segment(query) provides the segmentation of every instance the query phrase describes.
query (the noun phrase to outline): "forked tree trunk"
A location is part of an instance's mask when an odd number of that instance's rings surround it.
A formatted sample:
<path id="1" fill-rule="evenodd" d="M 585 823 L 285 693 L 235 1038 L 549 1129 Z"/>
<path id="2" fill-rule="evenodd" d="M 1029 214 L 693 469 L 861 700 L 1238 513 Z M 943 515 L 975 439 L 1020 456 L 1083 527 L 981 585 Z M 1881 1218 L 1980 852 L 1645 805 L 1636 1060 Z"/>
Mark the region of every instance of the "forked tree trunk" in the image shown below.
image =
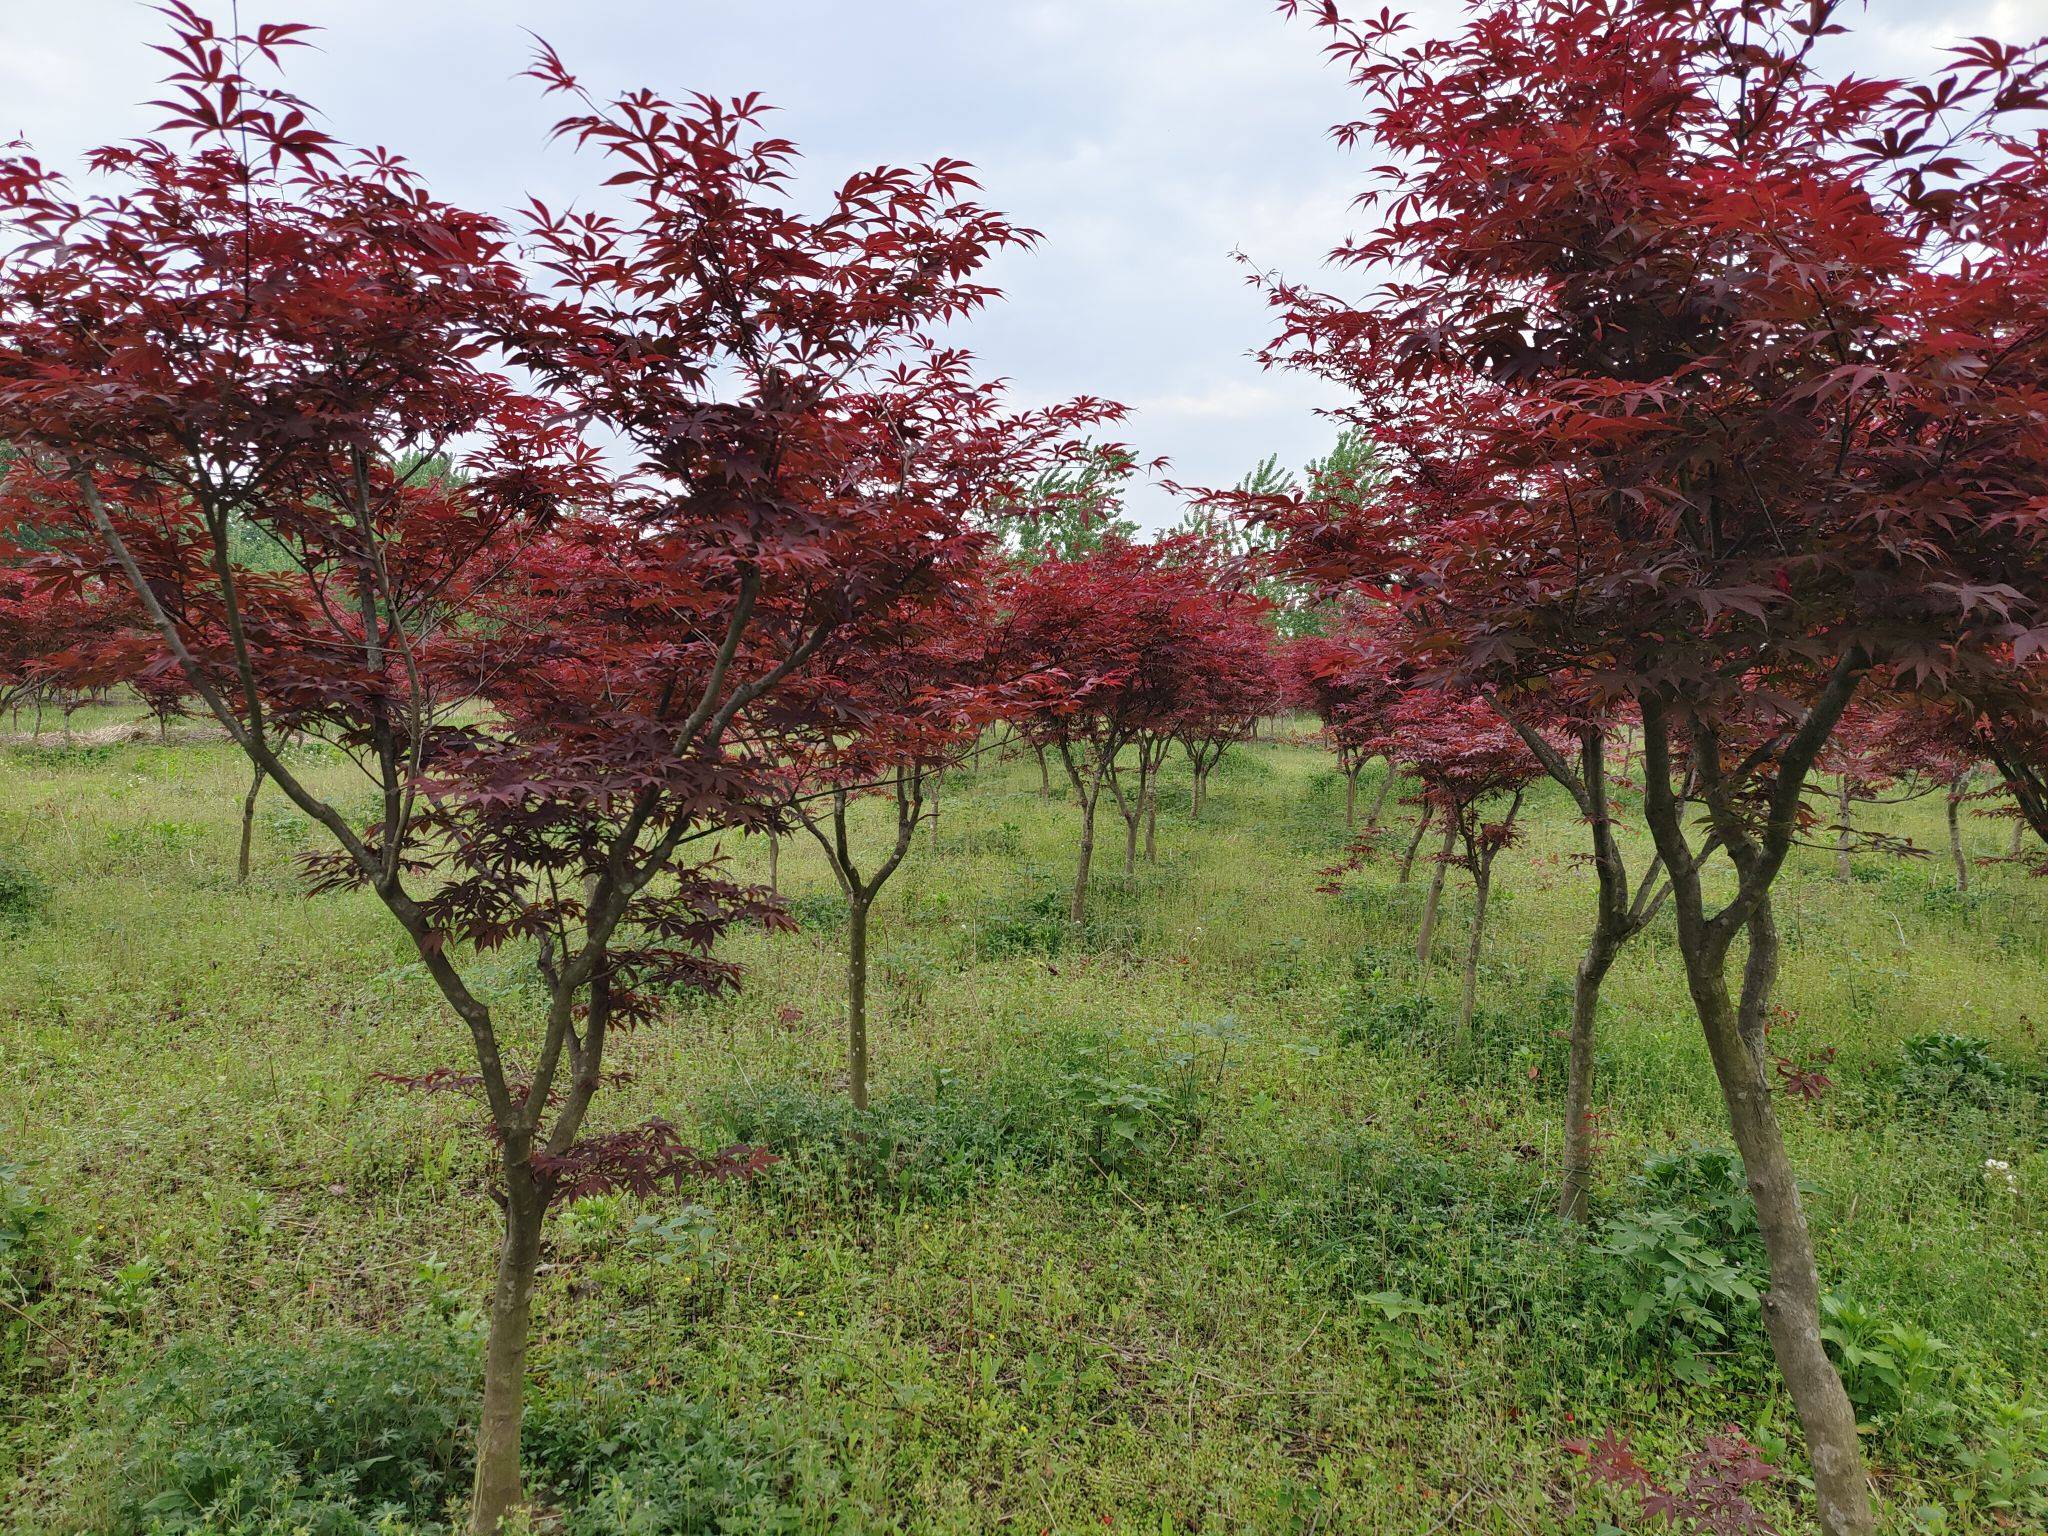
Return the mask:
<path id="1" fill-rule="evenodd" d="M 1716 832 L 1729 848 L 1740 882 L 1734 902 L 1708 917 L 1696 859 L 1684 834 L 1685 802 L 1672 788 L 1668 717 L 1662 702 L 1643 701 L 1647 817 L 1673 888 L 1680 953 L 1754 1202 L 1769 1265 L 1769 1286 L 1760 1300 L 1765 1324 L 1805 1438 L 1823 1536 L 1871 1536 L 1876 1526 L 1853 1408 L 1820 1336 L 1820 1288 L 1811 1237 L 1772 1101 L 1764 1035 L 1779 953 L 1769 889 L 1796 835 L 1798 791 L 1861 677 L 1861 656 L 1853 651 L 1838 661 L 1834 674 L 1782 751 L 1761 826 L 1726 802 L 1705 801 Z M 1739 929 L 1749 943 L 1738 1007 L 1731 1001 L 1726 972 L 1734 935 Z M 1693 759 L 1718 772 L 1719 739 L 1696 725 Z"/>
<path id="2" fill-rule="evenodd" d="M 544 1203 L 521 1153 L 518 1164 L 506 1159 L 505 1227 L 491 1296 L 470 1530 L 472 1536 L 498 1536 L 502 1523 L 522 1502 L 520 1446 L 532 1291 L 539 1259 Z"/>
<path id="3" fill-rule="evenodd" d="M 1432 819 L 1432 810 L 1426 804 L 1404 856 L 1399 871 L 1398 882 L 1404 884 L 1408 882 L 1421 844 Z"/>
<path id="4" fill-rule="evenodd" d="M 1135 876 L 1140 823 L 1142 819 L 1141 800 L 1133 799 L 1119 804 L 1119 810 L 1126 827 L 1122 875 L 1127 881 Z"/>
<path id="5" fill-rule="evenodd" d="M 1418 963 L 1426 967 L 1430 960 L 1434 933 L 1451 855 L 1454 849 L 1457 830 L 1457 817 L 1448 815 L 1446 832 L 1434 870 L 1419 930 L 1416 950 Z"/>
<path id="6" fill-rule="evenodd" d="M 865 1112 L 869 1104 L 869 1053 L 867 1027 L 868 931 L 870 897 L 856 891 L 849 896 L 847 988 L 848 994 L 848 1022 L 847 1031 L 849 1091 L 854 1110 Z"/>
<path id="7" fill-rule="evenodd" d="M 848 811 L 853 792 L 842 785 L 832 789 L 829 827 L 800 806 L 797 814 L 823 852 L 848 904 L 846 956 L 846 1036 L 848 1093 L 855 1113 L 865 1113 L 870 1103 L 870 1054 L 868 1028 L 869 926 L 873 904 L 886 883 L 906 859 L 923 816 L 925 768 L 916 763 L 898 766 L 895 773 L 896 826 L 893 847 L 870 874 L 862 875 L 849 836 Z"/>
<path id="8" fill-rule="evenodd" d="M 1959 893 L 1967 893 L 1969 880 L 1968 867 L 1960 827 L 1960 809 L 1967 791 L 1970 775 L 1966 772 L 1951 779 L 1946 798 L 1946 817 L 1949 847 L 1956 876 L 1956 888 Z"/>
<path id="9" fill-rule="evenodd" d="M 250 787 L 242 804 L 237 872 L 237 885 L 246 885 L 250 872 L 253 835 L 253 820 L 261 789 L 266 777 L 265 769 L 259 763 L 255 768 Z"/>
<path id="10" fill-rule="evenodd" d="M 1835 879 L 1846 883 L 1852 878 L 1851 856 L 1852 834 L 1850 827 L 1851 803 L 1851 782 L 1849 776 L 1845 773 L 1838 776 L 1837 803 L 1838 821 L 1835 848 Z"/>

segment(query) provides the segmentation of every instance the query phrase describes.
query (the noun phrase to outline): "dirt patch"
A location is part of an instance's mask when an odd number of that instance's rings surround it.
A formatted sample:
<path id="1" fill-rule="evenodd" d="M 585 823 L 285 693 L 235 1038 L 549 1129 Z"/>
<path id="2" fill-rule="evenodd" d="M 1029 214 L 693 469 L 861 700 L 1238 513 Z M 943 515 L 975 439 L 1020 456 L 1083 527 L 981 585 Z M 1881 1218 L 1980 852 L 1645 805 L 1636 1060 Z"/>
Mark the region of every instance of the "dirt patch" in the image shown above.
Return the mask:
<path id="1" fill-rule="evenodd" d="M 216 743 L 226 740 L 226 734 L 217 724 L 197 722 L 178 723 L 162 731 L 153 719 L 118 723 L 83 730 L 45 729 L 40 732 L 30 731 L 0 732 L 0 747 L 45 747 L 68 749 L 133 744 L 157 744 L 178 745 Z"/>

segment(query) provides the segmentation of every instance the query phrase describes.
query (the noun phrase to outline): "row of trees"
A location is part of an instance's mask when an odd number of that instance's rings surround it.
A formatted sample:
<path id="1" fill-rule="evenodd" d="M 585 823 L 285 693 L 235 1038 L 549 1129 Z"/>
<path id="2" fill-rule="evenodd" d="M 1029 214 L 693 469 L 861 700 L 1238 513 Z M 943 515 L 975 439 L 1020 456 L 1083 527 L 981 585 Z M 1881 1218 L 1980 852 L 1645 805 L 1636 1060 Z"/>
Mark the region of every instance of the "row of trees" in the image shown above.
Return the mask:
<path id="1" fill-rule="evenodd" d="M 787 205 L 795 153 L 756 98 L 593 96 L 544 45 L 529 73 L 568 109 L 555 131 L 600 162 L 606 200 L 589 211 L 530 203 L 511 224 L 438 200 L 400 157 L 341 144 L 269 74 L 309 29 L 282 23 L 236 35 L 174 0 L 160 136 L 94 152 L 87 192 L 16 146 L 0 162 L 8 238 L 0 263 L 0 639 L 9 690 L 73 698 L 121 685 L 211 718 L 252 764 L 244 827 L 266 782 L 329 835 L 309 864 L 313 888 L 369 891 L 407 936 L 468 1040 L 468 1060 L 417 1080 L 471 1090 L 484 1102 L 504 1223 L 490 1306 L 471 1529 L 491 1534 L 521 1502 L 519 1439 L 532 1294 L 548 1210 L 580 1194 L 750 1173 L 759 1154 L 688 1148 L 665 1123 L 603 1128 L 597 1111 L 613 1036 L 659 1017 L 666 996 L 735 986 L 717 943 L 735 924 L 787 925 L 774 894 L 735 878 L 720 851 L 730 836 L 814 836 L 848 899 L 848 1075 L 855 1105 L 867 1104 L 866 937 L 871 904 L 904 857 L 941 775 L 998 723 L 1063 762 L 1085 812 L 1073 913 L 1083 913 L 1097 801 L 1106 786 L 1126 821 L 1125 871 L 1152 849 L 1159 766 L 1176 742 L 1192 763 L 1197 812 L 1217 761 L 1271 703 L 1270 622 L 1256 573 L 1214 528 L 1140 545 L 1114 513 L 1133 455 L 1100 435 L 1124 413 L 1096 398 L 1020 410 L 939 335 L 993 300 L 985 263 L 1037 237 L 983 205 L 959 161 L 858 173 L 814 215 Z M 510 945 L 533 957 L 539 1007 L 491 1003 L 472 984 L 471 956 Z M 291 743 L 337 746 L 372 786 L 338 796 Z M 864 853 L 852 807 L 864 795 L 894 804 L 891 837 Z"/>
<path id="2" fill-rule="evenodd" d="M 771 894 L 734 880 L 719 856 L 726 835 L 810 830 L 849 898 L 849 1076 L 865 1102 L 865 922 L 945 767 L 999 721 L 1066 774 L 1082 824 L 1071 914 L 1083 917 L 1102 795 L 1123 818 L 1125 870 L 1150 851 L 1162 764 L 1185 753 L 1198 814 L 1215 761 L 1276 702 L 1275 629 L 1291 634 L 1286 676 L 1328 721 L 1350 789 L 1375 758 L 1412 773 L 1439 843 L 1423 955 L 1447 869 L 1475 878 L 1460 1024 L 1469 1029 L 1490 879 L 1530 783 L 1547 774 L 1582 810 L 1599 897 L 1575 996 L 1562 1209 L 1584 1214 L 1597 994 L 1620 947 L 1667 907 L 1770 1256 L 1765 1319 L 1810 1451 L 1823 1529 L 1861 1535 L 1874 1521 L 1848 1397 L 1821 1346 L 1814 1250 L 1773 1107 L 1763 1033 L 1778 961 L 1770 892 L 1791 848 L 1828 824 L 1812 786 L 1836 773 L 1835 818 L 1903 773 L 1942 775 L 1959 807 L 1987 757 L 2037 830 L 2048 831 L 2045 513 L 2048 509 L 2046 146 L 2019 125 L 2048 106 L 2043 54 L 1979 39 L 1928 85 L 1835 78 L 1815 53 L 1836 26 L 1834 0 L 1492 0 L 1447 38 L 1308 6 L 1368 103 L 1339 136 L 1382 152 L 1368 235 L 1338 255 L 1369 282 L 1363 300 L 1262 278 L 1281 324 L 1266 361 L 1323 375 L 1352 396 L 1344 447 L 1300 482 L 1263 472 L 1149 545 L 1112 527 L 1128 450 L 1094 441 L 1122 412 L 1092 398 L 1021 411 L 937 335 L 990 302 L 986 261 L 1036 237 L 983 206 L 959 162 L 860 173 L 812 215 L 786 205 L 794 153 L 754 98 L 594 97 L 544 48 L 531 74 L 568 108 L 558 130 L 607 171 L 601 212 L 528 205 L 514 226 L 440 201 L 391 153 L 347 150 L 249 59 L 274 65 L 304 27 L 228 35 L 176 0 L 162 136 L 96 152 L 89 195 L 18 149 L 0 162 L 0 382 L 10 603 L 58 607 L 53 667 L 157 684 L 206 713 L 329 839 L 315 887 L 369 890 L 407 935 L 464 1031 L 496 1148 L 504 1227 L 491 1311 L 472 1528 L 491 1533 L 517 1503 L 524 1348 L 544 1215 L 575 1193 L 745 1172 L 757 1158 L 685 1148 L 666 1125 L 592 1129 L 610 1036 L 657 1015 L 666 993 L 734 985 L 716 942 L 734 923 L 787 921 Z M 467 956 L 508 944 L 532 953 L 543 1006 L 509 1013 L 471 990 Z M 330 795 L 283 744 L 302 736 L 343 748 L 375 787 L 370 811 Z M 894 836 L 875 858 L 852 846 L 850 803 L 871 792 L 894 801 Z M 1639 817 L 1656 857 L 1631 869 L 1616 831 Z"/>

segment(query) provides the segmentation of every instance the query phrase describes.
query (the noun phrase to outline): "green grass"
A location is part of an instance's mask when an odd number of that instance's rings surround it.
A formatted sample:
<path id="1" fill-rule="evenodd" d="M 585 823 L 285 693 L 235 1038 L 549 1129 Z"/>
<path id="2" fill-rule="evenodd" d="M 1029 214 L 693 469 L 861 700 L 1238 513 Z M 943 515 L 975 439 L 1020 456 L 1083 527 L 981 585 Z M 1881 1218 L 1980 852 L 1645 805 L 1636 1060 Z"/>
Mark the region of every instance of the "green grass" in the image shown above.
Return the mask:
<path id="1" fill-rule="evenodd" d="M 804 929 L 734 942 L 746 989 L 621 1041 L 603 1125 L 662 1114 L 709 1140 L 757 1138 L 785 1156 L 766 1179 L 676 1202 L 589 1201 L 555 1217 L 538 1305 L 529 1461 L 547 1527 L 590 1532 L 1586 1532 L 1638 1522 L 1627 1501 L 1587 1486 L 1560 1440 L 1617 1427 L 1662 1471 L 1729 1422 L 1778 1452 L 1790 1421 L 1749 1309 L 1712 1302 L 1721 1335 L 1627 1324 L 1642 1272 L 1573 1240 L 1547 1214 L 1558 1144 L 1556 994 L 1574 964 L 1592 898 L 1573 817 L 1547 787 L 1531 796 L 1526 843 L 1503 858 L 1482 985 L 1481 1050 L 1450 1058 L 1436 1040 L 1470 897 L 1453 879 L 1439 964 L 1418 976 L 1410 952 L 1422 892 L 1381 860 L 1329 897 L 1313 889 L 1343 844 L 1341 782 L 1313 747 L 1258 744 L 1225 760 L 1200 827 L 1185 821 L 1185 768 L 1167 772 L 1157 865 L 1119 881 L 1120 824 L 1106 815 L 1090 924 L 1077 936 L 1057 919 L 1077 828 L 1066 801 L 1041 802 L 1029 758 L 962 774 L 875 911 L 875 1112 L 857 1125 L 839 1094 L 842 965 L 829 872 L 798 838 L 780 862 Z M 471 1107 L 375 1081 L 460 1060 L 464 1045 L 395 927 L 367 897 L 303 899 L 292 858 L 317 832 L 268 793 L 249 888 L 232 881 L 242 761 L 220 744 L 60 745 L 0 751 L 0 1327 L 0 1528 L 39 1531 L 401 1532 L 432 1528 L 460 1499 L 476 1318 L 496 1233 Z M 2048 895 L 2016 869 L 1985 868 L 1959 901 L 1945 862 L 1859 855 L 1848 884 L 1823 850 L 1800 854 L 1780 884 L 1785 1055 L 1836 1048 L 1825 1097 L 1782 1107 L 1828 1285 L 1851 1303 L 1849 1333 L 1897 1361 L 1899 1327 L 1938 1337 L 1909 1402 L 1859 1365 L 1890 1529 L 2028 1530 L 2027 1479 L 2043 1466 L 2048 1348 L 2048 1158 L 2041 1105 Z M 1602 1216 L 1679 1221 L 1635 1175 L 1647 1159 L 1727 1140 L 1666 919 L 1626 951 L 1607 985 L 1599 1058 Z M 2007 1074 L 1989 1108 L 1905 1070 L 1904 1041 L 1937 1031 L 1980 1037 Z M 522 956 L 472 962 L 508 1020 L 532 1022 Z M 1870 813 L 1940 849 L 1938 802 Z M 347 795 L 351 770 L 310 750 L 307 771 Z M 2003 823 L 1969 828 L 1981 853 L 2003 845 Z M 1760 1496 L 1784 1522 L 1789 1483 Z"/>

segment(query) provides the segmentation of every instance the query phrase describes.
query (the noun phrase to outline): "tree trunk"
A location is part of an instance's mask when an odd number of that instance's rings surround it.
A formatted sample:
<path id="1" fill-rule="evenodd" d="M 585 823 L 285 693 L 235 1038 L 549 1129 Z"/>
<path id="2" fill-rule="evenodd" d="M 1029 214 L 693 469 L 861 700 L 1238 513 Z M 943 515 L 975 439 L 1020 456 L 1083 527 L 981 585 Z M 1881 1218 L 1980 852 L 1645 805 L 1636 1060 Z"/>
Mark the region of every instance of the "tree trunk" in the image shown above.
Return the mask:
<path id="1" fill-rule="evenodd" d="M 1968 861 L 1964 850 L 1960 826 L 1960 808 L 1967 789 L 1968 775 L 1964 774 L 1951 781 L 1946 798 L 1946 815 L 1949 846 L 1956 875 L 1956 888 L 1959 894 L 1968 891 Z"/>
<path id="2" fill-rule="evenodd" d="M 1156 782 L 1143 793 L 1145 824 L 1145 859 L 1148 864 L 1156 864 L 1158 860 L 1156 831 L 1157 809 L 1157 787 Z"/>
<path id="3" fill-rule="evenodd" d="M 848 941 L 848 1069 L 850 1097 L 857 1113 L 866 1111 L 869 1104 L 868 1079 L 869 1056 L 867 1030 L 868 932 L 869 899 L 856 894 L 849 898 Z"/>
<path id="4" fill-rule="evenodd" d="M 1052 789 L 1045 749 L 1042 745 L 1035 745 L 1033 749 L 1036 756 L 1041 776 L 1040 799 L 1050 801 Z"/>
<path id="5" fill-rule="evenodd" d="M 1597 927 L 1575 974 L 1568 1052 L 1563 1167 L 1559 1203 L 1560 1217 L 1572 1222 L 1585 1222 L 1594 1161 L 1592 1114 L 1595 1030 L 1601 985 L 1620 944 Z"/>
<path id="6" fill-rule="evenodd" d="M 250 873 L 253 832 L 253 819 L 260 792 L 266 776 L 264 768 L 259 764 L 255 769 L 250 787 L 243 801 L 237 869 L 237 885 L 246 885 Z"/>
<path id="7" fill-rule="evenodd" d="M 470 1531 L 472 1536 L 496 1536 L 504 1519 L 522 1503 L 520 1448 L 532 1288 L 538 1263 L 544 1205 L 523 1159 L 518 1165 L 508 1165 L 504 1233 L 491 1299 Z"/>
<path id="8" fill-rule="evenodd" d="M 1769 1263 L 1770 1283 L 1762 1298 L 1762 1313 L 1779 1368 L 1788 1386 L 1813 1465 L 1821 1528 L 1826 1536 L 1868 1536 L 1875 1527 L 1853 1408 L 1820 1338 L 1820 1289 L 1811 1238 L 1772 1102 L 1763 1046 L 1764 1019 L 1777 966 L 1777 939 L 1766 896 L 1748 927 L 1750 945 L 1740 1013 L 1730 1005 L 1721 955 L 1700 954 L 1695 946 L 1681 945 L 1695 1007 L 1701 1021 L 1756 1209 Z"/>
<path id="9" fill-rule="evenodd" d="M 2025 823 L 2019 819 L 2014 819 L 2010 841 L 2009 856 L 2013 858 L 2018 858 L 2022 852 Z"/>
<path id="10" fill-rule="evenodd" d="M 1368 814 L 1366 826 L 1369 831 L 1377 827 L 1395 777 L 1395 772 L 1392 764 L 1388 762 L 1385 775 Z"/>
<path id="11" fill-rule="evenodd" d="M 1399 882 L 1405 884 L 1411 878 L 1412 870 L 1421 843 L 1425 835 L 1431 820 L 1431 810 L 1426 806 L 1404 855 L 1398 878 Z"/>
<path id="12" fill-rule="evenodd" d="M 1789 1389 L 1813 1468 L 1819 1519 L 1824 1536 L 1872 1536 L 1875 1524 L 1853 1409 L 1820 1337 L 1818 1273 L 1797 1187 L 1772 1104 L 1764 1033 L 1779 951 L 1768 891 L 1795 837 L 1797 792 L 1812 770 L 1812 760 L 1853 694 L 1861 675 L 1860 653 L 1852 651 L 1838 660 L 1834 676 L 1780 756 L 1762 840 L 1754 840 L 1733 806 L 1706 798 L 1717 832 L 1726 839 L 1741 882 L 1734 904 L 1708 918 L 1695 856 L 1684 834 L 1685 798 L 1673 790 L 1668 718 L 1663 701 L 1646 696 L 1642 710 L 1646 768 L 1645 812 L 1674 893 L 1680 954 L 1755 1205 L 1769 1265 L 1769 1284 L 1760 1305 L 1778 1366 Z M 1736 931 L 1748 936 L 1739 1010 L 1731 1004 L 1725 970 Z M 1693 761 L 1717 772 L 1721 742 L 1710 727 L 1694 721 Z"/>
<path id="13" fill-rule="evenodd" d="M 1490 891 L 1490 857 L 1481 855 L 1475 859 L 1475 902 L 1462 974 L 1460 1012 L 1457 1029 L 1457 1039 L 1461 1045 L 1470 1043 L 1476 1004 L 1477 969 L 1482 949 L 1484 927 Z"/>
<path id="14" fill-rule="evenodd" d="M 1852 875 L 1850 851 L 1852 839 L 1850 827 L 1851 801 L 1851 780 L 1844 772 L 1839 777 L 1837 796 L 1838 825 L 1836 837 L 1835 878 L 1843 883 L 1849 881 Z"/>
<path id="15" fill-rule="evenodd" d="M 1128 803 L 1128 808 L 1120 806 L 1120 813 L 1126 825 L 1123 866 L 1123 876 L 1127 881 L 1135 876 L 1140 821 L 1142 820 L 1141 799 L 1135 798 Z"/>
<path id="16" fill-rule="evenodd" d="M 768 838 L 769 884 L 771 894 L 779 894 L 779 856 L 780 840 L 779 836 L 771 832 Z"/>
<path id="17" fill-rule="evenodd" d="M 1345 769 L 1346 790 L 1345 795 L 1345 823 L 1348 830 L 1355 826 L 1356 812 L 1357 784 L 1360 769 L 1357 764 Z"/>
<path id="18" fill-rule="evenodd" d="M 928 831 L 929 845 L 932 851 L 936 852 L 938 844 L 940 807 L 940 784 L 938 776 L 934 774 L 930 790 L 930 806 L 928 814 Z"/>
<path id="19" fill-rule="evenodd" d="M 1084 802 L 1083 828 L 1079 851 L 1075 881 L 1070 906 L 1070 920 L 1077 925 L 1084 921 L 1086 896 L 1096 834 L 1095 819 L 1098 800 L 1096 796 L 1087 796 Z"/>
<path id="20" fill-rule="evenodd" d="M 1417 957 L 1419 964 L 1426 966 L 1430 960 L 1433 936 L 1446 879 L 1450 856 L 1454 849 L 1457 829 L 1457 818 L 1447 814 L 1446 832 L 1429 889 L 1417 942 Z"/>

